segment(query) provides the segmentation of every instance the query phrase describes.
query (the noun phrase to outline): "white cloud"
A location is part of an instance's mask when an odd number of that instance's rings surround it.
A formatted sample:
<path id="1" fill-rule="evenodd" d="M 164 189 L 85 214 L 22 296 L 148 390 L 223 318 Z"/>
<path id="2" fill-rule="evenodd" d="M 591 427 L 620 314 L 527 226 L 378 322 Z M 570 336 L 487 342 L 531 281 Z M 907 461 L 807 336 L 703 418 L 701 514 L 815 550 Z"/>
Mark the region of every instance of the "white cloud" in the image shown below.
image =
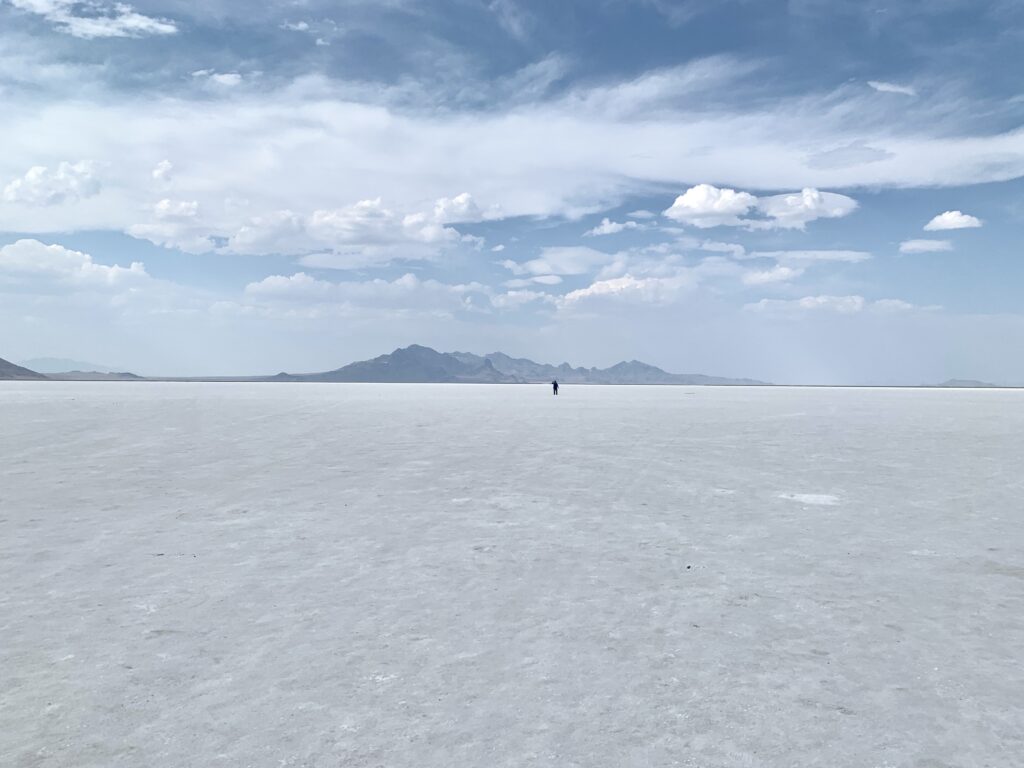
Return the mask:
<path id="1" fill-rule="evenodd" d="M 247 285 L 244 291 L 247 306 L 318 305 L 336 305 L 393 308 L 401 311 L 450 313 L 458 311 L 481 311 L 490 306 L 490 290 L 478 283 L 450 284 L 431 279 L 425 280 L 409 272 L 394 280 L 374 279 L 370 280 L 333 282 L 317 279 L 302 271 L 289 276 L 273 275 Z"/>
<path id="2" fill-rule="evenodd" d="M 617 222 L 613 221 L 606 217 L 602 219 L 601 223 L 593 228 L 585 232 L 583 236 L 600 236 L 616 234 L 628 229 L 637 229 L 640 225 L 635 221 Z"/>
<path id="3" fill-rule="evenodd" d="M 75 0 L 8 0 L 15 8 L 41 16 L 53 24 L 58 30 L 79 38 L 141 37 L 147 35 L 167 35 L 177 33 L 177 26 L 171 20 L 146 16 L 137 12 L 131 5 L 121 2 L 105 2 L 101 0 L 82 2 Z"/>
<path id="4" fill-rule="evenodd" d="M 638 209 L 625 214 L 630 218 L 644 220 L 656 218 L 656 214 L 650 211 L 643 209 Z"/>
<path id="5" fill-rule="evenodd" d="M 811 312 L 828 312 L 843 315 L 851 315 L 867 312 L 887 314 L 922 311 L 931 312 L 942 308 L 937 306 L 920 306 L 898 299 L 883 299 L 870 301 L 859 295 L 840 296 L 820 295 L 791 300 L 763 299 L 755 303 L 744 305 L 745 310 L 784 315 Z"/>
<path id="6" fill-rule="evenodd" d="M 164 182 L 170 181 L 173 173 L 174 167 L 170 160 L 164 159 L 159 162 L 153 169 L 151 173 L 152 178 L 157 181 Z"/>
<path id="7" fill-rule="evenodd" d="M 54 171 L 44 166 L 31 167 L 21 178 L 16 178 L 6 185 L 3 191 L 3 200 L 7 202 L 20 203 L 36 206 L 50 206 L 91 197 L 99 193 L 101 186 L 99 180 L 96 176 L 94 163 L 82 161 L 77 163 L 61 162 Z"/>
<path id="8" fill-rule="evenodd" d="M 982 226 L 982 221 L 976 217 L 971 215 L 965 214 L 958 210 L 952 210 L 939 214 L 934 217 L 924 226 L 924 230 L 929 231 L 938 231 L 953 230 L 969 228 L 978 228 Z"/>
<path id="9" fill-rule="evenodd" d="M 906 254 L 953 251 L 953 244 L 947 240 L 911 239 L 900 243 L 899 252 Z"/>
<path id="10" fill-rule="evenodd" d="M 523 288 L 535 285 L 557 285 L 563 283 L 563 277 L 556 275 L 539 275 L 527 278 L 518 278 L 506 281 L 504 285 L 509 288 Z"/>
<path id="11" fill-rule="evenodd" d="M 844 195 L 805 188 L 800 192 L 759 198 L 747 192 L 719 188 L 709 184 L 699 184 L 689 189 L 675 200 L 674 204 L 663 213 L 669 219 L 701 228 L 720 226 L 743 226 L 753 229 L 804 229 L 807 223 L 822 218 L 836 218 L 848 215 L 858 207 L 856 201 Z M 767 217 L 762 219 L 747 217 L 753 209 Z"/>
<path id="12" fill-rule="evenodd" d="M 542 292 L 529 290 L 515 289 L 499 294 L 494 295 L 490 299 L 492 305 L 497 308 L 502 309 L 514 309 L 529 304 L 538 302 L 543 303 L 554 303 L 558 300 L 550 294 Z"/>
<path id="13" fill-rule="evenodd" d="M 847 216 L 858 207 L 856 201 L 846 196 L 805 187 L 800 193 L 771 196 L 758 199 L 757 208 L 770 219 L 766 222 L 756 222 L 749 225 L 756 228 L 804 229 L 807 223 L 822 218 L 838 218 Z"/>
<path id="14" fill-rule="evenodd" d="M 861 312 L 867 304 L 865 298 L 857 295 L 843 296 L 820 295 L 818 296 L 809 296 L 793 300 L 763 299 L 755 303 L 745 305 L 745 309 L 762 312 L 779 311 L 826 311 L 844 314 L 851 314 Z"/>
<path id="15" fill-rule="evenodd" d="M 506 247 L 504 244 L 498 244 L 491 248 L 491 251 L 496 253 L 504 251 Z"/>
<path id="16" fill-rule="evenodd" d="M 532 282 L 545 285 L 556 285 L 562 283 L 563 279 L 557 275 L 539 275 L 531 278 Z"/>
<path id="17" fill-rule="evenodd" d="M 687 249 L 699 250 L 716 253 L 727 253 L 738 259 L 746 257 L 746 251 L 745 247 L 739 244 L 708 240 L 703 240 L 687 237 L 681 237 L 678 241 L 679 245 Z"/>
<path id="18" fill-rule="evenodd" d="M 744 223 L 742 217 L 757 204 L 757 199 L 751 194 L 730 189 L 721 189 L 709 184 L 699 184 L 689 189 L 683 194 L 677 197 L 671 207 L 663 212 L 664 216 L 680 223 L 688 224 L 701 228 L 720 226 L 737 226 Z"/>
<path id="19" fill-rule="evenodd" d="M 0 248 L 0 272 L 10 274 L 56 280 L 74 286 L 122 286 L 148 278 L 143 263 L 134 262 L 128 267 L 99 265 L 95 263 L 90 255 L 58 245 L 47 245 L 35 239 L 22 239 Z"/>
<path id="20" fill-rule="evenodd" d="M 916 96 L 916 90 L 912 87 L 881 81 L 872 81 L 866 83 L 873 89 L 879 92 L 912 96 Z"/>
<path id="21" fill-rule="evenodd" d="M 195 71 L 191 73 L 193 78 L 203 80 L 209 83 L 227 88 L 231 88 L 241 84 L 243 77 L 239 72 L 220 73 L 209 69 L 204 69 Z"/>
<path id="22" fill-rule="evenodd" d="M 141 222 L 128 228 L 127 233 L 134 237 L 144 239 L 165 247 L 176 248 L 189 253 L 206 253 L 214 250 L 215 245 L 208 235 L 208 229 L 199 217 L 200 207 L 198 201 L 163 199 L 154 205 L 152 211 L 153 219 L 149 222 Z"/>
<path id="23" fill-rule="evenodd" d="M 303 272 L 299 272 L 289 276 L 279 275 L 269 276 L 260 281 L 248 284 L 245 288 L 245 293 L 250 296 L 289 299 L 327 298 L 337 285 L 330 282 L 317 279 Z"/>
<path id="24" fill-rule="evenodd" d="M 195 218 L 198 213 L 199 205 L 197 201 L 177 201 L 169 199 L 163 199 L 154 206 L 154 213 L 157 218 L 162 219 L 190 219 Z"/>
<path id="25" fill-rule="evenodd" d="M 800 276 L 804 273 L 804 269 L 778 265 L 768 270 L 760 271 L 751 271 L 744 273 L 740 280 L 746 285 L 761 285 L 782 282 L 787 282 Z"/>
<path id="26" fill-rule="evenodd" d="M 750 258 L 771 258 L 786 264 L 804 265 L 816 262 L 828 262 L 859 263 L 871 259 L 871 253 L 861 251 L 839 250 L 787 250 L 783 251 L 753 251 L 746 255 Z"/>
<path id="27" fill-rule="evenodd" d="M 138 223 L 138 202 L 151 196 L 153 163 L 165 155 L 190 173 L 175 180 L 174 195 L 199 202 L 210 237 L 230 238 L 253 218 L 267 218 L 284 209 L 306 214 L 367 197 L 367 183 L 397 211 L 426 211 L 422 201 L 467 188 L 481 201 L 500 203 L 503 217 L 594 214 L 655 185 L 678 185 L 691 178 L 715 178 L 722 187 L 740 190 L 956 185 L 1015 178 L 1024 173 L 1024 130 L 979 134 L 967 120 L 924 123 L 882 113 L 878 100 L 849 90 L 732 103 L 709 110 L 705 94 L 749 75 L 752 67 L 716 60 L 700 66 L 664 70 L 619 83 L 573 89 L 569 94 L 482 110 L 399 108 L 413 88 L 379 89 L 309 75 L 277 87 L 221 89 L 185 98 L 165 93 L 137 93 L 127 100 L 103 87 L 100 72 L 76 71 L 77 97 L 44 102 L 25 96 L 5 97 L 0 180 L 25 173 L 18 158 L 38 156 L 42 147 L 66 157 L 92 157 L 103 169 L 103 192 L 89 205 L 31 212 L 0 205 L 0 230 L 42 232 L 129 228 Z M 810 168 L 806 160 L 823 149 L 847 144 L 851 135 L 890 154 L 873 163 Z M 244 197 L 250 202 L 246 208 L 225 206 L 223 200 Z"/>
<path id="28" fill-rule="evenodd" d="M 464 192 L 452 198 L 440 198 L 435 203 L 433 213 L 435 222 L 444 224 L 477 222 L 487 217 L 468 192 Z"/>
<path id="29" fill-rule="evenodd" d="M 438 200 L 432 213 L 402 214 L 387 207 L 380 198 L 360 201 L 348 207 L 317 210 L 305 217 L 287 209 L 251 219 L 229 238 L 225 251 L 242 254 L 277 253 L 303 256 L 303 266 L 346 269 L 386 264 L 396 260 L 432 260 L 445 249 L 464 243 L 481 245 L 479 238 L 466 237 L 443 223 L 449 217 L 458 218 L 478 211 L 469 195 L 461 195 L 455 198 Z"/>
<path id="30" fill-rule="evenodd" d="M 613 261 L 614 255 L 581 246 L 568 246 L 564 247 L 543 247 L 541 257 L 522 263 L 509 260 L 503 261 L 502 265 L 517 275 L 584 275 Z"/>
<path id="31" fill-rule="evenodd" d="M 285 22 L 279 25 L 282 30 L 305 32 L 309 30 L 310 26 L 308 22 L 299 20 L 298 22 Z"/>
<path id="32" fill-rule="evenodd" d="M 681 291 L 693 287 L 696 282 L 691 275 L 683 272 L 670 277 L 638 277 L 628 274 L 619 277 L 596 281 L 587 287 L 569 292 L 560 298 L 560 306 L 564 308 L 570 307 L 586 300 L 597 299 L 614 299 L 649 304 L 662 304 L 669 303 L 676 299 Z"/>
<path id="33" fill-rule="evenodd" d="M 914 310 L 919 308 L 911 303 L 897 299 L 882 299 L 872 303 L 872 308 L 882 312 L 905 312 Z M 927 309 L 936 309 L 939 307 L 928 307 Z"/>

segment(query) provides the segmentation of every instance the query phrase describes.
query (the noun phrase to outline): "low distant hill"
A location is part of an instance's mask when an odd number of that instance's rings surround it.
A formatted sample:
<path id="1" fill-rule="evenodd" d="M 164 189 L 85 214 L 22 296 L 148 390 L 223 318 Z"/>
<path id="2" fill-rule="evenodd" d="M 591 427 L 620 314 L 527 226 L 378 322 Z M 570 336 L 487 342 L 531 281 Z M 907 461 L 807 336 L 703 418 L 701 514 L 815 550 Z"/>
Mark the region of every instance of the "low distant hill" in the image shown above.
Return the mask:
<path id="1" fill-rule="evenodd" d="M 45 374 L 56 374 L 74 372 L 101 373 L 105 374 L 116 373 L 114 369 L 94 363 L 64 358 L 44 357 L 21 361 L 20 364 L 35 371 Z"/>
<path id="2" fill-rule="evenodd" d="M 80 371 L 76 370 L 59 373 L 49 374 L 48 378 L 59 381 L 145 381 L 145 378 L 129 372 L 110 372 Z"/>
<path id="3" fill-rule="evenodd" d="M 523 358 L 514 358 L 499 352 L 481 356 L 469 353 L 442 353 L 425 346 L 413 345 L 367 361 L 357 362 L 332 371 L 309 374 L 294 374 L 282 373 L 270 379 L 276 381 L 398 383 L 517 383 L 546 382 L 556 379 L 564 384 L 666 384 L 689 385 L 759 385 L 764 383 L 751 379 L 733 379 L 695 374 L 671 374 L 659 368 L 638 361 L 622 362 L 607 369 L 572 367 L 565 363 L 558 366 L 537 363 Z"/>
<path id="4" fill-rule="evenodd" d="M 950 379 L 937 386 L 944 388 L 999 388 L 1001 385 L 976 380 L 954 379 Z"/>
<path id="5" fill-rule="evenodd" d="M 1 358 L 0 361 L 0 380 L 44 380 L 48 377 L 34 371 L 14 364 Z"/>

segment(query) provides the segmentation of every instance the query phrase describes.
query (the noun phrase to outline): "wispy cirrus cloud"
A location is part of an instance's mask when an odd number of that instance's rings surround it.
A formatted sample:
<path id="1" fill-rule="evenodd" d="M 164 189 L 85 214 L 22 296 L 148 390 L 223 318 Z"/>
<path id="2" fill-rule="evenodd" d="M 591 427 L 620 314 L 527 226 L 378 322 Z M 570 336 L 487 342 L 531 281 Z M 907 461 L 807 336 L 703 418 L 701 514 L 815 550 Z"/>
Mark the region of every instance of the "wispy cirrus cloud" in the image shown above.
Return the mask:
<path id="1" fill-rule="evenodd" d="M 867 83 L 874 90 L 882 93 L 897 94 L 907 96 L 917 96 L 917 90 L 910 86 L 902 85 L 889 82 L 872 80 Z"/>
<path id="2" fill-rule="evenodd" d="M 924 239 L 912 239 L 900 243 L 899 248 L 899 252 L 905 254 L 929 253 L 938 252 L 947 252 L 953 250 L 953 245 L 951 241 L 946 240 Z"/>

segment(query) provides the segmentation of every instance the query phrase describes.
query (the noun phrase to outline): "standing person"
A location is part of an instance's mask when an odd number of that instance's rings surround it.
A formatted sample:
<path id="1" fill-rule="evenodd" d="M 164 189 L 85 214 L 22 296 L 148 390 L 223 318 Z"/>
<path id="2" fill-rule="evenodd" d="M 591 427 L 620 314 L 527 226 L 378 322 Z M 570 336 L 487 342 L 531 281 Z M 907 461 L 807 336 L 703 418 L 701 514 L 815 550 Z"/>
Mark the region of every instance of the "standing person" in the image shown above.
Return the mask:
<path id="1" fill-rule="evenodd" d="M 553 393 L 556 397 L 557 396 L 559 392 L 559 386 L 557 380 L 552 380 Z"/>

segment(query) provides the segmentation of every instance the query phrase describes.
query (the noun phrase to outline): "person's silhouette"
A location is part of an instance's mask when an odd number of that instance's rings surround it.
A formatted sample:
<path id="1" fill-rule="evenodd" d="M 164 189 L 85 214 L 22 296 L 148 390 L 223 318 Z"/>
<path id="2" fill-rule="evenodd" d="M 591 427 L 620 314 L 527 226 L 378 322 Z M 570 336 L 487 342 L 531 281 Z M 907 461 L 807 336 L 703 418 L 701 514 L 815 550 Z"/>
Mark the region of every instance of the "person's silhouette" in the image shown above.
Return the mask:
<path id="1" fill-rule="evenodd" d="M 558 380 L 553 380 L 552 383 L 553 390 L 553 394 L 557 396 L 559 392 L 559 385 L 557 381 Z"/>

